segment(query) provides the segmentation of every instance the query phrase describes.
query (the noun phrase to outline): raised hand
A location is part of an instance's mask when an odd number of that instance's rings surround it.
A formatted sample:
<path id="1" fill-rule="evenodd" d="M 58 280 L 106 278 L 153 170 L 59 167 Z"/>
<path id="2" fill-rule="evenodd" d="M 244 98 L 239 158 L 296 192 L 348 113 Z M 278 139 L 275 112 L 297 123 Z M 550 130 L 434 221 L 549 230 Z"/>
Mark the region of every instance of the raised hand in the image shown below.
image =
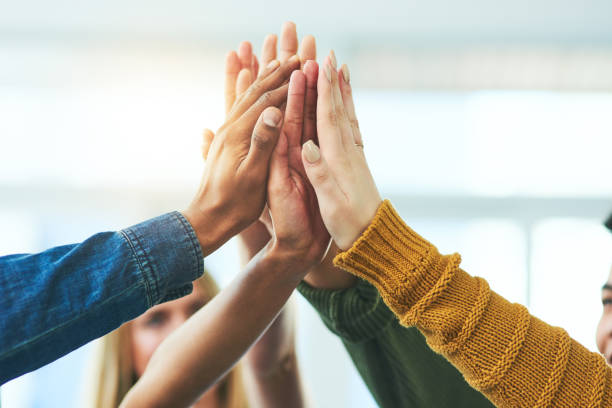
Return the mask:
<path id="1" fill-rule="evenodd" d="M 262 74 L 269 63 L 277 59 L 282 63 L 286 61 L 293 55 L 299 55 L 302 65 L 307 61 L 316 59 L 316 45 L 314 37 L 310 35 L 304 36 L 298 51 L 298 39 L 296 25 L 292 22 L 286 22 L 281 26 L 280 46 L 277 52 L 278 39 L 275 34 L 269 34 L 264 40 L 261 52 L 261 64 L 253 53 L 251 43 L 246 41 L 240 44 L 237 51 L 232 51 L 227 54 L 225 62 L 225 99 L 226 113 L 230 110 L 238 96 L 242 94 L 258 76 Z"/>
<path id="2" fill-rule="evenodd" d="M 269 160 L 276 145 L 282 122 L 282 114 L 278 107 L 286 101 L 288 87 L 287 80 L 295 69 L 299 68 L 299 58 L 296 56 L 281 64 L 277 60 L 268 64 L 263 74 L 241 95 L 236 99 L 228 113 L 226 122 L 219 130 L 208 148 L 208 156 L 200 188 L 194 199 L 184 214 L 193 227 L 205 256 L 217 248 L 228 239 L 255 221 L 261 213 L 265 203 L 269 164 Z"/>
<path id="3" fill-rule="evenodd" d="M 278 58 L 282 63 L 298 53 L 298 38 L 295 24 L 291 22 L 286 22 L 281 26 L 280 45 L 275 34 L 267 35 L 263 42 L 260 63 L 252 52 L 252 45 L 248 42 L 242 42 L 237 51 L 232 51 L 227 54 L 225 64 L 225 98 L 226 114 L 232 109 L 236 100 L 251 84 L 258 77 L 254 70 L 257 66 L 260 66 L 259 76 L 263 73 L 266 66 Z M 316 60 L 316 45 L 314 37 L 308 35 L 303 37 L 299 50 L 299 55 L 302 66 L 307 78 L 304 113 L 305 120 L 300 130 L 303 144 L 306 140 L 316 139 L 316 89 L 317 65 L 308 64 L 308 60 Z M 265 227 L 256 223 L 242 231 L 240 235 L 246 245 L 249 259 L 269 240 L 272 229 L 272 224 L 268 208 L 265 207 L 261 215 L 260 220 Z M 206 129 L 203 136 L 202 154 L 205 160 L 214 135 L 210 130 Z M 281 110 L 285 110 L 283 105 Z"/>
<path id="4" fill-rule="evenodd" d="M 308 75 L 300 71 L 293 72 L 290 82 L 284 123 L 279 140 L 272 157 L 268 187 L 268 202 L 273 228 L 273 248 L 298 259 L 306 272 L 306 267 L 322 260 L 329 245 L 329 235 L 321 218 L 315 194 L 307 178 L 301 158 L 301 146 L 303 137 L 305 101 L 308 76 L 312 82 L 316 77 L 315 62 L 310 60 L 307 71 Z"/>
<path id="5" fill-rule="evenodd" d="M 346 250 L 350 247 L 370 223 L 382 201 L 366 161 L 363 149 L 363 141 L 360 132 L 353 102 L 348 68 L 345 64 L 337 71 L 335 56 L 332 51 L 323 64 L 317 83 L 318 96 L 316 115 L 317 131 L 319 147 L 311 139 L 302 146 L 302 157 L 307 175 L 316 193 L 323 220 L 330 234 L 340 249 Z"/>

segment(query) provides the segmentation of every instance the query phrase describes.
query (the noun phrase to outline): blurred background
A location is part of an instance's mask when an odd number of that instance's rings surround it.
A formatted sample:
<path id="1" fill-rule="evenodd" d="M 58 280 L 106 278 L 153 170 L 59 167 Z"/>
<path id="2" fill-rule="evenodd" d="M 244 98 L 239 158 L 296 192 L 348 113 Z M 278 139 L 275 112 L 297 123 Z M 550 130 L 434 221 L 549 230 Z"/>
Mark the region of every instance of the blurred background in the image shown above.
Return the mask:
<path id="1" fill-rule="evenodd" d="M 461 252 L 465 270 L 489 279 L 493 288 L 511 300 L 527 304 L 534 315 L 567 329 L 573 337 L 595 351 L 594 333 L 600 313 L 600 291 L 612 264 L 612 237 L 600 223 L 612 208 L 612 3 L 606 0 L 534 0 L 324 1 L 291 2 L 115 0 L 21 0 L 0 5 L 0 254 L 39 251 L 51 246 L 79 241 L 98 231 L 118 229 L 170 210 L 185 208 L 198 184 L 202 168 L 199 146 L 202 129 L 223 124 L 223 55 L 243 40 L 252 40 L 257 54 L 266 33 L 279 32 L 283 20 L 296 21 L 299 35 L 315 34 L 321 57 L 333 47 L 341 63 L 349 64 L 368 160 L 383 195 L 391 199 L 409 224 L 445 252 Z M 341 345 L 298 294 L 298 351 L 305 384 L 314 407 L 371 407 L 376 406 Z M 2 386 L 2 407 L 78 407 L 81 387 L 89 371 L 92 343 L 51 364 Z M 234 240 L 205 261 L 217 280 L 226 285 L 239 270 Z"/>

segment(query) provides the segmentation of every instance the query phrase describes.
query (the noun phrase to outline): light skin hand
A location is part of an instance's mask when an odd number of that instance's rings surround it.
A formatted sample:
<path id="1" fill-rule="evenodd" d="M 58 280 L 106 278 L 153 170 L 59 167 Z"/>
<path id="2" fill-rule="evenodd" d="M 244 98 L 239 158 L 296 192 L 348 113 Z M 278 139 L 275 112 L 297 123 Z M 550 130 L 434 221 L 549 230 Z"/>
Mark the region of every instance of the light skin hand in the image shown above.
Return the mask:
<path id="1" fill-rule="evenodd" d="M 199 191 L 190 205 L 183 213 L 194 229 L 205 256 L 212 252 L 227 240 L 253 222 L 260 215 L 265 203 L 266 187 L 270 159 L 278 138 L 282 124 L 282 112 L 277 108 L 285 102 L 288 86 L 285 82 L 292 72 L 299 67 L 299 59 L 295 57 L 283 63 L 274 62 L 268 65 L 265 72 L 236 100 L 227 116 L 226 122 L 219 130 L 208 148 L 208 157 Z"/>
<path id="2" fill-rule="evenodd" d="M 329 235 L 321 218 L 314 192 L 307 178 L 301 159 L 301 150 L 304 104 L 306 93 L 306 75 L 300 71 L 296 71 L 292 74 L 289 86 L 287 105 L 283 128 L 272 158 L 268 188 L 268 201 L 274 234 L 272 246 L 285 253 L 291 254 L 300 259 L 301 265 L 310 266 L 321 261 L 329 245 Z"/>
<path id="3" fill-rule="evenodd" d="M 225 100 L 226 114 L 232 109 L 238 96 L 242 95 L 251 84 L 258 77 L 253 71 L 253 64 L 248 64 L 249 60 L 258 61 L 252 53 L 252 45 L 248 42 L 242 42 L 239 47 L 238 52 L 233 51 L 229 53 L 226 58 Z M 277 59 L 282 63 L 298 53 L 298 39 L 296 25 L 292 22 L 286 22 L 281 26 L 280 43 L 280 48 L 277 53 L 278 37 L 274 34 L 267 35 L 262 44 L 260 71 L 258 75 L 262 75 L 266 66 Z M 270 239 L 271 222 L 268 208 L 265 207 L 259 219 L 267 228 L 263 228 L 258 222 L 254 223 L 239 234 L 244 248 L 242 252 L 246 254 L 244 261 L 247 261 L 258 252 Z M 307 100 L 315 102 L 307 105 L 309 111 L 305 112 L 307 117 L 313 118 L 305 124 L 304 141 L 310 138 L 316 138 L 316 126 L 314 126 L 314 109 L 316 105 L 316 86 L 311 85 L 307 90 Z M 299 52 L 299 56 L 303 67 L 304 62 L 316 59 L 316 44 L 313 36 L 308 35 L 303 38 Z M 209 146 L 214 135 L 210 130 L 205 130 L 203 148 Z M 280 107 L 284 110 L 284 106 Z"/>
<path id="4" fill-rule="evenodd" d="M 370 223 L 382 201 L 366 161 L 363 149 L 363 144 L 353 104 L 348 68 L 344 66 L 338 71 L 335 56 L 333 52 L 326 58 L 317 83 L 318 94 L 317 109 L 317 130 L 320 148 L 311 141 L 306 142 L 302 149 L 302 156 L 307 175 L 316 192 L 323 220 L 332 237 L 342 251 L 349 249 Z"/>
<path id="5" fill-rule="evenodd" d="M 304 117 L 302 129 L 294 129 L 298 135 L 301 131 L 302 143 L 308 140 L 317 140 L 316 119 L 318 64 L 316 64 L 316 42 L 313 36 L 307 35 L 302 38 L 299 48 L 299 54 L 306 80 L 306 92 L 304 106 Z M 304 280 L 313 287 L 328 289 L 339 289 L 353 286 L 357 279 L 353 275 L 333 266 L 333 258 L 339 249 L 333 242 L 323 262 L 311 268 Z M 236 96 L 242 94 L 250 84 L 245 79 L 254 79 L 250 65 L 242 65 L 238 56 L 241 50 L 251 50 L 251 43 L 241 43 L 238 53 L 230 53 L 226 59 L 226 91 L 225 95 L 227 111 L 233 106 Z M 264 39 L 261 54 L 260 70 L 278 57 L 282 60 L 298 52 L 298 38 L 295 23 L 287 22 L 282 25 L 280 38 L 281 50 L 277 53 L 278 37 L 274 34 L 270 34 Z M 242 261 L 246 264 L 271 239 L 272 225 L 267 206 L 262 213 L 260 219 L 244 230 L 240 234 L 241 249 L 240 253 Z M 203 138 L 203 155 L 205 159 L 214 135 L 210 130 L 205 130 Z M 290 135 L 290 140 L 296 140 L 296 136 Z M 241 81 L 237 80 L 241 71 Z M 294 152 L 300 151 L 294 147 Z"/>
<path id="6" fill-rule="evenodd" d="M 287 107 L 284 120 L 288 131 L 282 133 L 272 155 L 267 193 L 274 234 L 269 244 L 250 262 L 245 271 L 217 296 L 162 343 L 153 355 L 143 376 L 127 395 L 121 406 L 127 408 L 150 406 L 189 406 L 229 369 L 256 340 L 275 318 L 292 292 L 311 266 L 321 261 L 328 247 L 329 236 L 319 212 L 314 191 L 308 182 L 301 159 L 300 148 L 302 137 L 301 131 L 306 91 L 306 76 L 300 71 L 295 71 L 291 76 L 288 90 Z M 209 154 L 210 161 L 218 139 L 214 137 Z M 294 402 L 280 406 L 300 406 L 302 402 L 300 397 Z M 272 405 L 266 400 L 262 404 L 267 407 Z M 235 320 L 241 324 L 227 324 Z M 176 368 L 168 372 L 169 365 Z"/>

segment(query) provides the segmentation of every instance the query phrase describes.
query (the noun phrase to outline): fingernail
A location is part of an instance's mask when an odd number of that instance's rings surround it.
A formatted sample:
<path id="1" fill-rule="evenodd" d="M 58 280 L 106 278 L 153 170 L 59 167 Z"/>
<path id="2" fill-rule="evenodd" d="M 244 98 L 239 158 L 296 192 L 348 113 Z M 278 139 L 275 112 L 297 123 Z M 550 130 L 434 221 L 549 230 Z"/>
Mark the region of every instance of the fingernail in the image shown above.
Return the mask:
<path id="1" fill-rule="evenodd" d="M 293 64 L 300 61 L 300 59 L 298 55 L 294 55 L 287 61 L 291 64 Z"/>
<path id="2" fill-rule="evenodd" d="M 341 69 L 343 74 L 343 76 L 345 83 L 350 84 L 350 73 L 347 65 L 345 64 L 343 64 Z"/>
<path id="3" fill-rule="evenodd" d="M 330 53 L 330 60 L 331 64 L 334 69 L 335 70 L 337 66 L 337 62 L 335 54 L 333 50 L 331 50 Z"/>
<path id="4" fill-rule="evenodd" d="M 277 127 L 281 119 L 281 117 L 278 111 L 274 109 L 268 109 L 264 111 L 263 116 L 263 122 L 268 126 L 273 127 Z"/>
<path id="5" fill-rule="evenodd" d="M 312 140 L 309 140 L 303 145 L 304 155 L 306 159 L 309 163 L 313 163 L 317 162 L 320 158 L 320 151 L 319 149 Z"/>
<path id="6" fill-rule="evenodd" d="M 280 62 L 277 60 L 273 60 L 267 64 L 266 68 L 269 70 L 271 70 L 279 67 L 280 66 Z"/>
<path id="7" fill-rule="evenodd" d="M 330 83 L 331 81 L 331 68 L 329 63 L 326 63 L 324 67 L 325 73 L 327 78 Z"/>

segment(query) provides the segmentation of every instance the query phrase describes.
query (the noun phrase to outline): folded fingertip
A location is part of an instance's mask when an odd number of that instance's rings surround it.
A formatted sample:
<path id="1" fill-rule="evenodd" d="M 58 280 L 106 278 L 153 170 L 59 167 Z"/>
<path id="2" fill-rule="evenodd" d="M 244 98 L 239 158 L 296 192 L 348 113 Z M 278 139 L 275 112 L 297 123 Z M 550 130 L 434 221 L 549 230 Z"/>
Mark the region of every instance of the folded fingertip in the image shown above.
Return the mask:
<path id="1" fill-rule="evenodd" d="M 312 140 L 308 140 L 307 142 L 303 144 L 302 149 L 302 153 L 307 162 L 313 164 L 319 161 L 321 156 L 320 150 L 316 144 Z"/>
<path id="2" fill-rule="evenodd" d="M 273 107 L 267 107 L 262 114 L 262 120 L 267 126 L 275 128 L 279 126 L 282 119 L 282 113 L 279 108 Z"/>
<path id="3" fill-rule="evenodd" d="M 343 64 L 340 69 L 340 71 L 338 74 L 342 73 L 342 77 L 343 81 L 346 85 L 350 85 L 350 72 L 347 65 L 345 64 Z"/>

